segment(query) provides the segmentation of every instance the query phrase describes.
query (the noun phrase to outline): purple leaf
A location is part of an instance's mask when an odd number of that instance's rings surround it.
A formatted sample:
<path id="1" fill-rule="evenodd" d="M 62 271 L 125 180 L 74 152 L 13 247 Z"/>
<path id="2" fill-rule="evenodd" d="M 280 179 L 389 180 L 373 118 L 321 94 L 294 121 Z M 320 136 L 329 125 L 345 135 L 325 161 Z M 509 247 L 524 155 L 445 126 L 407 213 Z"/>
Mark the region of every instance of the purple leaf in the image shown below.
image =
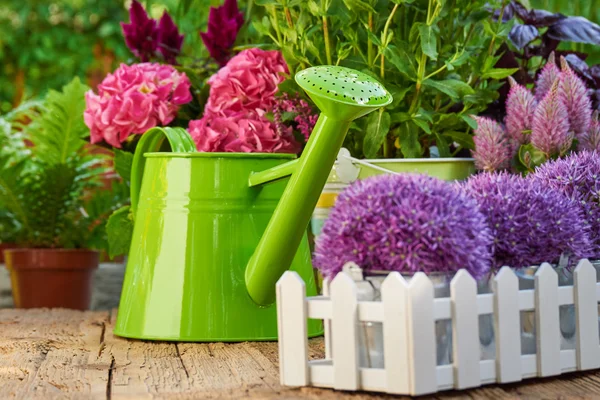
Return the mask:
<path id="1" fill-rule="evenodd" d="M 511 30 L 509 34 L 509 38 L 513 44 L 519 49 L 522 49 L 535 39 L 537 38 L 539 33 L 537 28 L 533 26 L 529 25 L 515 24 Z"/>
<path id="2" fill-rule="evenodd" d="M 598 45 L 600 44 L 600 26 L 582 17 L 568 17 L 558 21 L 548 28 L 546 35 L 553 39 L 561 41 L 567 41 L 584 43 Z"/>
<path id="3" fill-rule="evenodd" d="M 564 57 L 567 62 L 568 62 L 570 67 L 580 76 L 594 83 L 594 79 L 586 62 L 574 54 L 569 54 Z"/>
<path id="4" fill-rule="evenodd" d="M 532 25 L 538 27 L 546 27 L 550 26 L 558 21 L 566 18 L 565 16 L 559 13 L 553 13 L 543 10 L 530 10 L 528 16 L 528 17 L 525 21 L 526 24 Z"/>

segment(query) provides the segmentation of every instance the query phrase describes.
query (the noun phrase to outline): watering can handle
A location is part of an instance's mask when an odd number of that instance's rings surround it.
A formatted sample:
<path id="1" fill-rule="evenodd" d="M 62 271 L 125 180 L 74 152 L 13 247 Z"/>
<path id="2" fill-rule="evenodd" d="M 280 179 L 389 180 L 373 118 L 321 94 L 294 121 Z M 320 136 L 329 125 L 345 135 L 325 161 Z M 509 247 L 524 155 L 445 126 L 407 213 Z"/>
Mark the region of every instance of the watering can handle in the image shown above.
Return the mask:
<path id="1" fill-rule="evenodd" d="M 150 152 L 159 152 L 165 139 L 169 142 L 172 152 L 183 152 L 188 153 L 197 151 L 195 143 L 187 131 L 182 128 L 161 127 L 157 127 L 149 130 L 141 136 L 135 151 L 132 164 L 130 189 L 131 207 L 134 218 L 138 204 L 145 164 L 145 159 L 144 154 Z"/>

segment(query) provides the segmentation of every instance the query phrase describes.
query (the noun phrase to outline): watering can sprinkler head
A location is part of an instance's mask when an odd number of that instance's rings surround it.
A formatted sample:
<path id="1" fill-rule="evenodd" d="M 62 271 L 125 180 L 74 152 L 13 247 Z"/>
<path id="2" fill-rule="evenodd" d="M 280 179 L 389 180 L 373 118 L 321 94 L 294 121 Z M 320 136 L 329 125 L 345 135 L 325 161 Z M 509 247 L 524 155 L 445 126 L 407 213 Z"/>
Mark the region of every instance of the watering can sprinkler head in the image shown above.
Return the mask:
<path id="1" fill-rule="evenodd" d="M 300 158 L 287 165 L 280 166 L 276 171 L 267 171 L 261 176 L 250 177 L 250 186 L 268 182 L 274 177 L 291 173 L 291 177 L 283 194 L 263 234 L 257 247 L 246 268 L 245 279 L 249 295 L 259 305 L 270 305 L 275 299 L 275 285 L 281 276 L 290 266 L 310 220 L 312 214 L 352 121 L 391 103 L 393 99 L 389 93 L 377 80 L 366 74 L 347 68 L 336 66 L 320 66 L 306 69 L 297 73 L 295 79 L 299 86 L 304 89 L 321 111 L 319 118 Z"/>
<path id="2" fill-rule="evenodd" d="M 332 119 L 352 121 L 382 107 L 389 105 L 393 99 L 389 92 L 375 79 L 367 74 L 343 67 L 335 66 L 319 66 L 306 69 L 297 73 L 295 77 L 297 83 L 310 97 L 324 115 Z"/>

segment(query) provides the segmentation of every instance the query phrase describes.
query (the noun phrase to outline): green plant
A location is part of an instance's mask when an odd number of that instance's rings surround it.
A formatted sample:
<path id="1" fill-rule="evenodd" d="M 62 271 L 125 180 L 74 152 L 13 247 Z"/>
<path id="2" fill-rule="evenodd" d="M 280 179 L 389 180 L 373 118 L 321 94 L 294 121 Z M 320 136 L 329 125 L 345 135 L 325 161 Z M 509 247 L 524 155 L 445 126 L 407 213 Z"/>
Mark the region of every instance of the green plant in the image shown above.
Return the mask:
<path id="1" fill-rule="evenodd" d="M 464 0 L 257 0 L 255 5 L 262 7 L 267 14 L 260 20 L 254 22 L 254 26 L 270 43 L 258 44 L 281 49 L 292 73 L 309 66 L 324 64 L 342 65 L 366 72 L 379 79 L 393 94 L 394 102 L 384 110 L 359 120 L 352 127 L 344 145 L 357 157 L 446 157 L 465 154 L 473 147 L 471 131 L 476 125 L 469 115 L 476 114 L 497 98 L 500 80 L 514 73 L 516 69 L 498 69 L 493 67 L 499 58 L 498 50 L 505 40 L 511 27 L 490 19 L 490 9 L 503 6 L 500 1 Z M 298 88 L 289 80 L 282 84 L 282 91 L 297 92 Z"/>
<path id="2" fill-rule="evenodd" d="M 115 181 L 112 191 L 101 191 L 102 179 L 109 170 L 106 166 L 107 155 L 94 153 L 86 142 L 89 132 L 83 121 L 83 111 L 85 107 L 84 93 L 89 89 L 76 78 L 59 92 L 51 90 L 43 102 L 4 117 L 1 122 L 0 142 L 3 146 L 0 155 L 0 207 L 4 221 L 13 235 L 14 241 L 24 247 L 61 248 L 88 248 L 101 249 L 105 248 L 104 221 L 127 198 L 126 189 Z M 25 146 L 23 138 L 32 143 L 30 148 Z"/>

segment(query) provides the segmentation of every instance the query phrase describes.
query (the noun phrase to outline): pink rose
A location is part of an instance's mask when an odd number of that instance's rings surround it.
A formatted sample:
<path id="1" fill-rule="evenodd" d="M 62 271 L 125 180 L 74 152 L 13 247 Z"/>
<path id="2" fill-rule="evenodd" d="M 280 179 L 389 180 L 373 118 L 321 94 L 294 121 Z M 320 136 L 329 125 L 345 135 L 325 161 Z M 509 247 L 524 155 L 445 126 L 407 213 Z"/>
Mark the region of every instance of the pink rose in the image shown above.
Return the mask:
<path id="1" fill-rule="evenodd" d="M 86 94 L 86 102 L 87 106 L 84 115 L 85 124 L 91 129 L 91 142 L 96 143 L 104 141 L 115 147 L 120 148 L 122 143 L 130 136 L 134 134 L 140 134 L 156 126 L 164 126 L 170 123 L 175 117 L 180 106 L 191 101 L 190 82 L 186 75 L 178 72 L 172 66 L 153 63 L 142 63 L 129 66 L 123 64 L 112 74 L 108 75 L 98 87 L 98 95 L 91 91 Z"/>

